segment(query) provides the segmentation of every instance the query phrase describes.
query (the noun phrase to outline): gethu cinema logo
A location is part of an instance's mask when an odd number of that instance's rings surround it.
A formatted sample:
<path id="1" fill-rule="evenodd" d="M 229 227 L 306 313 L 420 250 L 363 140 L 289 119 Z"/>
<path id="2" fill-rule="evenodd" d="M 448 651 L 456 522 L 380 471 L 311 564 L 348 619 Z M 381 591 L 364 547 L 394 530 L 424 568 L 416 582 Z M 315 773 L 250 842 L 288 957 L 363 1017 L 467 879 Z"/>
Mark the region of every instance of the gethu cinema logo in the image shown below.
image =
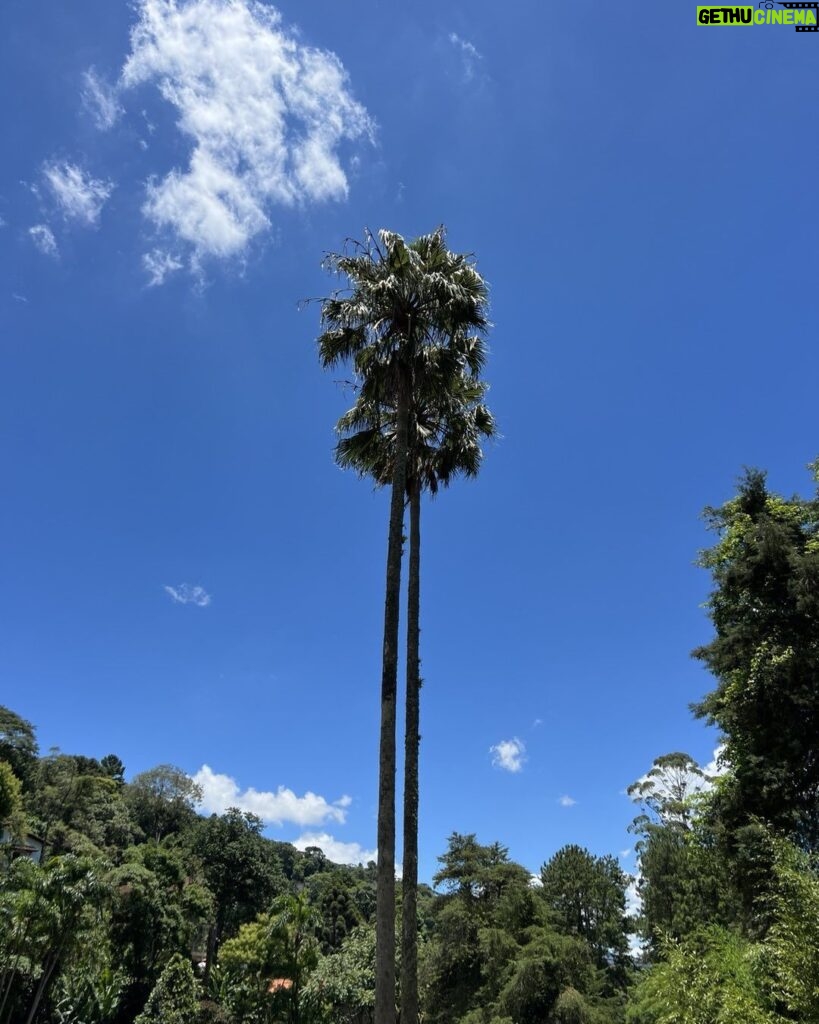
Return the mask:
<path id="1" fill-rule="evenodd" d="M 819 0 L 801 0 L 797 2 L 779 1 L 776 6 L 784 9 L 775 9 L 774 4 L 771 0 L 762 0 L 756 8 L 749 6 L 720 6 L 714 5 L 697 7 L 697 24 L 702 25 L 793 25 L 797 31 L 808 32 L 819 32 L 818 16 L 819 12 Z"/>

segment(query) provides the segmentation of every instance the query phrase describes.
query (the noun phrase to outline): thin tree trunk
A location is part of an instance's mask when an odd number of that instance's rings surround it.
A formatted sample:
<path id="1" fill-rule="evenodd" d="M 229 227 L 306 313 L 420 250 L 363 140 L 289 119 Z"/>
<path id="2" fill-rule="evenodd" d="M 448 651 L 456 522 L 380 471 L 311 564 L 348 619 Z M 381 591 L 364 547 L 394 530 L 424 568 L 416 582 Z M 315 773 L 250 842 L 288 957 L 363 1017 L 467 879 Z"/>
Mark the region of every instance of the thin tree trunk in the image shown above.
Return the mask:
<path id="1" fill-rule="evenodd" d="M 216 961 L 217 949 L 218 923 L 215 921 L 209 926 L 206 947 L 205 968 L 203 978 L 203 985 L 206 991 L 208 986 L 212 969 Z"/>
<path id="2" fill-rule="evenodd" d="M 4 994 L 0 1003 L 0 1021 L 3 1021 L 3 1013 L 9 996 L 12 990 L 17 973 L 20 960 L 24 952 L 35 917 L 43 898 L 41 888 L 36 894 L 33 906 L 29 910 L 25 928 L 22 937 L 16 941 L 14 947 L 15 953 L 11 968 L 6 970 L 3 975 L 4 981 L 3 986 L 0 990 Z M 6 986 L 6 978 L 9 980 Z"/>
<path id="3" fill-rule="evenodd" d="M 395 787 L 396 765 L 396 717 L 399 615 L 404 507 L 406 483 L 410 383 L 405 369 L 399 368 L 396 434 L 396 456 L 393 471 L 388 546 L 382 666 L 377 845 L 375 1015 L 376 1024 L 395 1024 Z"/>
<path id="4" fill-rule="evenodd" d="M 401 1024 L 417 1024 L 419 1015 L 417 962 L 418 958 L 417 937 L 418 814 L 419 798 L 419 781 L 420 655 L 420 530 L 421 496 L 419 482 L 416 478 L 410 490 L 409 572 L 408 578 L 405 755 L 403 841 L 401 999 Z"/>
<path id="5" fill-rule="evenodd" d="M 40 1004 L 50 984 L 54 970 L 62 954 L 66 939 L 64 937 L 58 949 L 46 960 L 47 965 L 44 969 L 35 993 L 25 1024 L 32 1024 Z"/>

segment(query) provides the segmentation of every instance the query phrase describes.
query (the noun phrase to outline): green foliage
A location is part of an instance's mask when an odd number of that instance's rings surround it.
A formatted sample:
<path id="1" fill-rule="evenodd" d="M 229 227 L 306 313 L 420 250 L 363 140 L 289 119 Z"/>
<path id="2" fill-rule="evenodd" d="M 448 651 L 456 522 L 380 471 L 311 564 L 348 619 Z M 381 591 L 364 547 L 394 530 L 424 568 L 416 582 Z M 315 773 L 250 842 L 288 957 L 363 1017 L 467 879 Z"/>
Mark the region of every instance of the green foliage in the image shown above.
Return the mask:
<path id="1" fill-rule="evenodd" d="M 321 958 L 303 989 L 302 999 L 304 1005 L 320 1024 L 372 1024 L 374 1013 L 375 970 L 375 930 L 370 926 L 361 926 L 354 929 L 342 942 L 339 951 Z"/>
<path id="2" fill-rule="evenodd" d="M 287 887 L 275 848 L 261 836 L 262 822 L 257 816 L 231 808 L 223 815 L 197 821 L 189 840 L 192 852 L 201 862 L 205 881 L 213 897 L 212 922 L 213 926 L 212 945 L 213 960 L 220 941 L 235 934 L 241 925 L 253 919 L 262 907 L 269 906 L 273 899 Z"/>
<path id="3" fill-rule="evenodd" d="M 772 978 L 772 989 L 776 998 L 796 1020 L 810 1022 L 819 1021 L 819 880 L 816 863 L 789 844 L 780 841 L 775 844 L 776 852 L 775 872 L 776 886 L 771 902 L 773 921 L 766 943 L 766 959 Z"/>
<path id="4" fill-rule="evenodd" d="M 342 872 L 332 871 L 313 876 L 312 884 L 308 887 L 310 902 L 315 906 L 322 918 L 322 925 L 320 930 L 322 951 L 326 953 L 339 948 L 345 938 L 362 920 L 362 915 L 356 902 L 354 889 Z"/>
<path id="5" fill-rule="evenodd" d="M 224 974 L 227 1004 L 236 1017 L 243 1021 L 265 1022 L 274 1020 L 278 1012 L 293 1024 L 300 1020 L 303 987 L 318 961 L 318 944 L 314 933 L 321 923 L 320 915 L 308 903 L 304 895 L 280 897 L 275 903 L 272 911 L 241 927 L 236 937 L 225 942 L 221 951 L 220 965 Z"/>
<path id="6" fill-rule="evenodd" d="M 767 490 L 765 474 L 749 469 L 740 483 L 737 496 L 720 507 L 705 510 L 710 527 L 720 535 L 717 544 L 702 555 L 701 564 L 711 571 L 715 587 L 709 601 L 709 612 L 716 632 L 713 641 L 694 652 L 716 677 L 717 687 L 696 706 L 696 713 L 720 728 L 726 737 L 725 755 L 732 768 L 731 776 L 716 792 L 717 811 L 731 832 L 753 818 L 768 822 L 811 849 L 819 844 L 819 760 L 815 756 L 816 735 L 819 730 L 819 636 L 815 627 L 819 611 L 819 499 L 784 498 Z"/>
<path id="7" fill-rule="evenodd" d="M 119 757 L 113 754 L 109 754 L 100 759 L 100 766 L 104 774 L 120 785 L 124 784 L 124 780 L 125 766 Z"/>
<path id="8" fill-rule="evenodd" d="M 196 983 L 190 961 L 179 954 L 174 954 L 169 961 L 149 997 L 144 1010 L 135 1020 L 135 1024 L 197 1024 L 199 1012 L 199 1002 Z"/>
<path id="9" fill-rule="evenodd" d="M 627 1015 L 628 1024 L 775 1024 L 783 1020 L 773 1012 L 765 992 L 765 981 L 759 969 L 759 950 L 736 934 L 713 926 L 696 934 L 682 943 L 669 942 L 664 949 L 664 960 L 650 969 L 637 988 Z"/>
<path id="10" fill-rule="evenodd" d="M 54 854 L 70 852 L 85 854 L 108 853 L 131 843 L 138 830 L 122 797 L 121 789 L 94 758 L 54 752 L 39 761 L 33 776 L 33 788 L 27 803 L 36 828 L 44 836 L 49 851 Z"/>
<path id="11" fill-rule="evenodd" d="M 552 1024 L 593 1024 L 594 1018 L 593 1012 L 586 1000 L 576 989 L 569 987 L 560 993 L 552 1011 Z"/>
<path id="12" fill-rule="evenodd" d="M 664 825 L 675 825 L 683 829 L 689 829 L 701 801 L 702 791 L 710 780 L 692 757 L 684 752 L 674 752 L 657 757 L 646 775 L 629 786 L 627 792 L 630 798 L 644 807 L 646 822 Z M 638 827 L 632 831 L 639 831 L 644 819 L 638 819 Z"/>
<path id="13" fill-rule="evenodd" d="M 15 818 L 20 814 L 22 806 L 22 786 L 20 780 L 15 774 L 7 761 L 0 760 L 0 825 L 10 819 Z"/>
<path id="14" fill-rule="evenodd" d="M 202 800 L 202 790 L 184 771 L 172 765 L 165 764 L 157 766 L 134 777 L 126 790 L 126 797 L 135 819 L 145 835 L 158 841 L 169 834 L 181 832 L 195 823 L 195 808 Z"/>
<path id="15" fill-rule="evenodd" d="M 171 849 L 152 842 L 131 848 L 125 852 L 122 864 L 111 873 L 110 880 L 113 892 L 110 928 L 112 939 L 119 951 L 120 962 L 132 980 L 132 989 L 128 996 L 128 1005 L 138 1003 L 156 982 L 169 956 L 173 953 L 189 953 L 199 925 L 209 916 L 212 906 L 210 895 L 204 887 L 192 877 L 182 851 Z"/>
<path id="16" fill-rule="evenodd" d="M 573 998 L 588 1020 L 616 1020 L 620 1001 L 607 998 L 607 976 L 613 957 L 601 968 L 596 948 L 586 935 L 576 934 L 577 918 L 569 912 L 562 918 L 567 934 L 558 934 L 553 921 L 561 922 L 561 908 L 568 907 L 582 866 L 587 882 L 589 906 L 594 906 L 587 923 L 596 922 L 595 940 L 604 944 L 623 923 L 623 879 L 612 871 L 609 861 L 601 857 L 599 864 L 584 851 L 574 848 L 555 858 L 546 875 L 550 886 L 547 895 L 533 889 L 528 871 L 508 860 L 508 853 L 499 843 L 483 847 L 473 835 L 452 834 L 448 850 L 439 860 L 441 867 L 434 880 L 448 891 L 437 903 L 429 941 L 422 959 L 422 976 L 426 1019 L 435 1024 L 463 1024 L 509 1018 L 517 1024 L 534 1024 L 551 1020 L 558 1009 L 569 1019 Z M 560 1002 L 562 994 L 572 988 L 578 995 L 580 1003 L 569 994 Z M 615 944 L 620 947 L 625 935 L 621 929 Z M 607 932 L 603 919 L 611 922 L 612 932 Z M 598 889 L 587 881 L 593 878 Z"/>
<path id="17" fill-rule="evenodd" d="M 713 926 L 693 932 L 681 941 L 666 939 L 660 948 L 661 960 L 645 974 L 633 994 L 628 1013 L 629 1024 L 784 1024 L 788 1021 L 819 1021 L 819 881 L 814 863 L 791 843 L 768 836 L 773 882 L 768 892 L 759 899 L 765 904 L 763 915 L 768 924 L 767 934 L 755 941 L 733 930 Z"/>
<path id="18" fill-rule="evenodd" d="M 0 917 L 4 925 L 0 935 L 0 1022 L 23 1021 L 31 1024 L 58 975 L 58 968 L 64 970 L 72 964 L 99 927 L 101 911 L 107 893 L 100 862 L 68 855 L 53 858 L 42 868 L 23 858 L 15 861 L 4 875 L 0 892 Z"/>
<path id="19" fill-rule="evenodd" d="M 648 944 L 648 956 L 656 958 L 665 939 L 680 939 L 708 924 L 726 925 L 737 922 L 739 895 L 710 813 L 709 781 L 697 763 L 684 752 L 658 756 L 648 774 L 628 788 L 628 793 L 644 810 L 633 822 L 629 830 L 639 836 L 637 847 L 640 868 L 638 888 L 642 906 L 640 929 Z"/>
<path id="20" fill-rule="evenodd" d="M 31 723 L 22 718 L 10 709 L 0 705 L 0 760 L 8 762 L 13 772 L 26 789 L 30 783 L 32 774 L 35 767 L 38 751 L 34 728 Z"/>
<path id="21" fill-rule="evenodd" d="M 82 950 L 73 964 L 60 975 L 56 988 L 55 1005 L 58 1011 L 60 1024 L 71 1024 L 75 1021 L 85 1024 L 111 1024 L 115 1020 L 127 982 L 126 977 L 112 965 L 112 951 L 107 946 L 107 938 L 104 929 L 100 928 L 89 946 Z"/>
<path id="22" fill-rule="evenodd" d="M 589 944 L 598 967 L 620 968 L 623 975 L 628 957 L 628 934 L 631 929 L 626 913 L 626 890 L 629 880 L 613 856 L 596 857 L 578 845 L 568 845 L 559 850 L 541 869 L 541 894 L 553 914 L 556 926 L 565 934 L 578 936 Z"/>

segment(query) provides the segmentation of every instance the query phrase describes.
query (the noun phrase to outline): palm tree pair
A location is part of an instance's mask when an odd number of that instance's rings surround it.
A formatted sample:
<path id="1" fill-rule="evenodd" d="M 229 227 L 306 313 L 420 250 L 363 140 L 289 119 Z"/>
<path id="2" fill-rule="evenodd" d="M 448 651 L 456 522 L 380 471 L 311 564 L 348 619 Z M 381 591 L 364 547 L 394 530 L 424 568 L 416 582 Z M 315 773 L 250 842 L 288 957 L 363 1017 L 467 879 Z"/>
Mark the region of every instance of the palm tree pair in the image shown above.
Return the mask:
<path id="1" fill-rule="evenodd" d="M 449 251 L 443 227 L 408 244 L 399 234 L 383 231 L 347 253 L 329 255 L 325 265 L 348 279 L 349 289 L 324 301 L 318 354 L 325 368 L 350 361 L 358 380 L 356 404 L 339 421 L 338 463 L 391 487 L 382 669 L 379 775 L 375 1024 L 393 1024 L 395 1017 L 395 975 L 394 970 L 396 717 L 400 588 L 405 500 L 410 509 L 406 698 L 401 1019 L 408 1024 L 418 1020 L 416 887 L 417 877 L 419 708 L 420 702 L 420 522 L 422 490 L 435 494 L 459 475 L 475 476 L 481 463 L 481 440 L 494 435 L 494 422 L 483 401 L 487 386 L 478 379 L 485 360 L 487 289 L 470 256 Z"/>

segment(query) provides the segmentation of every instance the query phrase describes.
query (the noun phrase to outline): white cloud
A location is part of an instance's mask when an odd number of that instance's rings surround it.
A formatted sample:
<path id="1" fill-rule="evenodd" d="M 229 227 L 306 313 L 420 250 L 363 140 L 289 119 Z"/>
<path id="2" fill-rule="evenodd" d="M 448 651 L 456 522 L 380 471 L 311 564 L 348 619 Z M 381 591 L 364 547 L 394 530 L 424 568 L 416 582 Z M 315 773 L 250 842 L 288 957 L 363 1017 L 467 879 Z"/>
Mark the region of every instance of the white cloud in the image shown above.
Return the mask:
<path id="1" fill-rule="evenodd" d="M 521 771 L 526 760 L 526 750 L 524 742 L 516 737 L 508 740 L 503 740 L 489 749 L 492 756 L 492 764 L 496 767 L 516 774 Z"/>
<path id="2" fill-rule="evenodd" d="M 182 262 L 171 254 L 155 248 L 152 252 L 144 254 L 142 258 L 143 267 L 149 276 L 148 287 L 161 285 L 170 274 L 180 270 L 183 266 Z"/>
<path id="3" fill-rule="evenodd" d="M 630 857 L 634 852 L 633 848 L 626 848 L 628 849 L 621 850 L 619 854 L 620 859 L 626 859 Z"/>
<path id="4" fill-rule="evenodd" d="M 482 55 L 472 43 L 461 37 L 455 32 L 451 32 L 449 36 L 449 42 L 459 50 L 461 57 L 464 77 L 467 81 L 473 79 L 477 64 L 482 59 Z"/>
<path id="5" fill-rule="evenodd" d="M 351 97 L 345 70 L 335 54 L 305 46 L 282 26 L 280 15 L 273 7 L 253 0 L 138 0 L 139 19 L 131 34 L 131 51 L 121 73 L 121 90 L 154 83 L 165 100 L 176 108 L 179 130 L 193 142 L 188 166 L 148 182 L 143 213 L 157 229 L 167 231 L 188 247 L 194 269 L 204 257 L 241 256 L 253 238 L 269 228 L 268 209 L 274 204 L 290 205 L 346 197 L 347 179 L 336 150 L 342 141 L 372 134 L 373 126 L 364 108 Z"/>
<path id="6" fill-rule="evenodd" d="M 280 825 L 286 822 L 303 826 L 319 825 L 327 821 L 344 823 L 351 798 L 344 796 L 331 804 L 325 798 L 309 791 L 300 797 L 288 788 L 280 785 L 276 791 L 259 791 L 252 787 L 242 791 L 233 777 L 215 772 L 205 763 L 192 778 L 203 790 L 202 807 L 211 813 L 223 813 L 228 807 L 235 807 L 257 815 L 268 824 Z M 305 845 L 322 845 L 309 842 Z"/>
<path id="7" fill-rule="evenodd" d="M 558 802 L 562 807 L 567 808 L 574 806 L 578 802 L 570 796 L 564 794 L 559 798 Z"/>
<path id="8" fill-rule="evenodd" d="M 117 97 L 117 89 L 100 78 L 92 66 L 83 76 L 83 87 L 81 95 L 83 104 L 99 130 L 108 130 L 114 125 L 123 111 Z"/>
<path id="9" fill-rule="evenodd" d="M 630 917 L 639 918 L 642 913 L 642 902 L 638 889 L 640 876 L 632 876 L 625 892 L 626 899 L 625 904 L 625 911 Z M 632 933 L 629 937 L 629 951 L 633 957 L 639 958 L 644 951 L 646 942 L 638 933 Z"/>
<path id="10" fill-rule="evenodd" d="M 29 228 L 28 233 L 38 250 L 45 255 L 55 258 L 59 258 L 59 251 L 55 237 L 50 228 L 46 224 L 41 224 Z"/>
<path id="11" fill-rule="evenodd" d="M 333 863 L 355 865 L 360 864 L 367 865 L 370 861 L 377 862 L 377 851 L 366 849 L 356 842 L 342 842 L 326 832 L 320 833 L 307 832 L 303 834 L 293 841 L 292 845 L 302 852 L 308 847 L 314 846 L 321 848 L 327 858 Z"/>
<path id="12" fill-rule="evenodd" d="M 176 587 L 165 585 L 163 589 L 167 592 L 174 602 L 182 604 L 194 604 L 200 607 L 207 607 L 211 602 L 211 596 L 207 593 L 203 587 L 184 583 Z"/>
<path id="13" fill-rule="evenodd" d="M 25 296 L 17 293 L 12 293 L 12 299 L 20 303 L 27 304 L 29 303 L 29 299 Z"/>
<path id="14" fill-rule="evenodd" d="M 730 765 L 725 756 L 725 744 L 721 743 L 714 749 L 712 760 L 702 768 L 705 775 L 712 779 L 725 775 L 730 769 Z"/>
<path id="15" fill-rule="evenodd" d="M 626 897 L 626 914 L 633 916 L 637 915 L 641 912 L 642 906 L 642 902 L 640 897 L 638 888 L 639 882 L 639 876 L 632 876 L 625 893 Z"/>
<path id="16" fill-rule="evenodd" d="M 90 227 L 97 225 L 102 207 L 110 196 L 114 187 L 112 182 L 93 178 L 75 165 L 65 162 L 44 165 L 43 175 L 53 195 L 66 217 L 77 220 Z"/>

